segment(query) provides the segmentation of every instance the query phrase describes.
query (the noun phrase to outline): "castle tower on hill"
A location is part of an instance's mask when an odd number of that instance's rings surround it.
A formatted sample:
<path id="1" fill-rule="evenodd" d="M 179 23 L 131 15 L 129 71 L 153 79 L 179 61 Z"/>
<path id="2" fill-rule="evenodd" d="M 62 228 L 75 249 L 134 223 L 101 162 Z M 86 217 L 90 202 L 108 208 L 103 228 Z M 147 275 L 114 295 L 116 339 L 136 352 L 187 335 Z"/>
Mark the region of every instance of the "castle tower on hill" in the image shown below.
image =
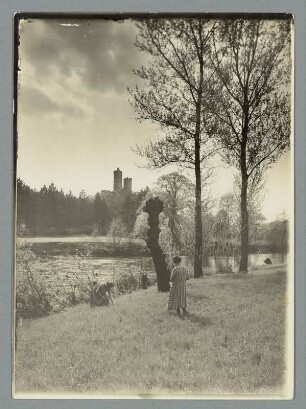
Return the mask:
<path id="1" fill-rule="evenodd" d="M 127 177 L 125 178 L 124 179 L 124 185 L 122 188 L 122 171 L 121 171 L 118 166 L 117 170 L 114 171 L 114 183 L 113 192 L 117 193 L 122 192 L 122 190 L 126 193 L 131 193 L 132 191 L 132 178 Z"/>
<path id="2" fill-rule="evenodd" d="M 120 192 L 122 189 L 122 171 L 121 171 L 118 166 L 117 170 L 114 171 L 114 186 L 113 191 L 116 192 Z"/>
<path id="3" fill-rule="evenodd" d="M 124 179 L 124 191 L 126 192 L 130 192 L 128 193 L 132 192 L 132 178 L 127 177 L 125 178 Z"/>

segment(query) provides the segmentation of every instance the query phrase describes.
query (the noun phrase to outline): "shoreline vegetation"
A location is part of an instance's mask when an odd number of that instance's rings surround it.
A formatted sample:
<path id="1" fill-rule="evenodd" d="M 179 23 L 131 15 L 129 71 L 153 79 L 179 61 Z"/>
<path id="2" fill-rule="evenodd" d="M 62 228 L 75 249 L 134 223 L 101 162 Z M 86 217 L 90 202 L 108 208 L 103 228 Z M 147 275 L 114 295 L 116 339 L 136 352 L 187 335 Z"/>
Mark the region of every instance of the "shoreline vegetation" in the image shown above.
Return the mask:
<path id="1" fill-rule="evenodd" d="M 47 236 L 17 237 L 17 244 L 30 249 L 39 256 L 46 253 L 51 256 L 54 255 L 73 255 L 80 251 L 90 252 L 93 257 L 110 257 L 114 256 L 119 257 L 150 257 L 150 252 L 146 245 L 145 241 L 141 239 L 129 238 L 122 238 L 115 242 L 109 236 L 86 236 L 82 235 L 78 236 L 55 236 L 57 237 Z M 262 253 L 279 253 L 288 254 L 283 248 L 279 248 L 274 245 L 262 244 L 256 244 L 250 243 L 249 248 L 249 254 Z M 214 254 L 208 254 L 210 257 Z"/>
<path id="2" fill-rule="evenodd" d="M 59 255 L 64 256 L 75 255 L 79 253 L 85 253 L 94 258 L 105 257 L 149 257 L 150 253 L 145 244 L 138 241 L 130 240 L 122 241 L 118 243 L 113 243 L 111 240 L 107 241 L 106 240 L 102 241 L 95 240 L 91 241 L 76 241 L 70 242 L 62 241 L 58 241 L 38 242 L 25 241 L 21 244 L 23 248 L 28 248 L 35 254 L 42 257 L 46 256 L 55 256 Z"/>
<path id="3" fill-rule="evenodd" d="M 256 274 L 204 276 L 200 279 L 191 279 L 187 284 L 188 315 L 186 321 L 181 321 L 177 316 L 166 311 L 168 293 L 160 293 L 153 287 L 117 297 L 113 306 L 90 309 L 88 304 L 80 304 L 65 311 L 42 318 L 26 320 L 17 330 L 17 346 L 15 358 L 15 393 L 64 393 L 119 394 L 128 391 L 128 394 L 162 394 L 166 393 L 191 394 L 227 393 L 264 395 L 273 391 L 281 396 L 285 382 L 284 375 L 286 370 L 285 355 L 286 309 L 286 268 L 282 266 L 266 266 L 270 273 L 266 275 L 264 269 L 259 268 Z"/>

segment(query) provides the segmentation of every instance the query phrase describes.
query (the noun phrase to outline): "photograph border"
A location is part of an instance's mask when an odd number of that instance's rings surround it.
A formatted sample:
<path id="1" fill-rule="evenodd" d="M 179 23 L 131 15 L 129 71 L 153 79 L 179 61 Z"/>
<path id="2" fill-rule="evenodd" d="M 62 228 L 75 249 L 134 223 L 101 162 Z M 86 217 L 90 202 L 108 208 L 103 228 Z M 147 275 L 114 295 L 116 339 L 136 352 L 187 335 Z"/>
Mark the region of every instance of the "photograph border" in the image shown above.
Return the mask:
<path id="1" fill-rule="evenodd" d="M 93 14 L 85 13 L 51 13 L 19 12 L 14 15 L 14 108 L 13 123 L 14 145 L 14 185 L 17 178 L 18 135 L 19 95 L 19 82 L 18 73 L 23 69 L 19 64 L 19 52 L 20 34 L 19 27 L 21 21 L 48 21 L 83 20 L 98 21 L 123 21 L 131 19 L 164 18 L 198 18 L 235 19 L 239 18 L 268 20 L 279 19 L 292 21 L 291 44 L 292 61 L 291 88 L 292 95 L 291 104 L 291 117 L 294 113 L 294 28 L 293 15 L 289 13 L 245 13 L 241 12 L 225 13 L 194 13 L 190 12 L 178 13 L 174 12 L 140 13 L 135 12 L 129 13 L 97 13 Z M 286 385 L 282 394 L 266 394 L 258 395 L 250 393 L 240 394 L 221 393 L 180 395 L 172 392 L 151 394 L 149 399 L 178 400 L 186 399 L 191 400 L 199 399 L 204 400 L 292 400 L 294 393 L 294 304 L 294 264 L 294 224 L 290 222 L 289 237 L 289 256 L 288 271 L 289 276 L 286 289 L 288 296 L 288 301 L 286 315 L 286 323 L 287 327 L 285 341 L 285 359 L 288 366 L 286 373 Z M 27 392 L 16 392 L 14 383 L 15 377 L 15 351 L 12 351 L 12 369 L 13 393 L 14 399 L 139 399 L 142 395 L 135 392 L 115 394 L 108 393 L 92 394 L 74 392 L 70 394 L 61 393 Z M 294 220 L 294 121 L 292 117 L 290 141 L 292 148 L 290 152 L 290 198 L 291 196 L 289 220 Z M 13 325 L 12 330 L 15 343 L 17 321 L 14 307 L 12 321 Z M 14 271 L 13 284 L 13 305 L 16 305 L 16 271 Z M 17 210 L 17 191 L 15 185 L 14 198 L 14 209 Z M 16 247 L 17 232 L 14 224 L 14 250 Z"/>
<path id="2" fill-rule="evenodd" d="M 12 121 L 13 87 L 13 35 L 13 15 L 18 12 L 30 17 L 41 16 L 52 11 L 57 18 L 64 13 L 76 18 L 76 14 L 81 18 L 107 13 L 126 13 L 128 18 L 137 11 L 137 16 L 142 12 L 153 12 L 190 15 L 201 12 L 214 13 L 234 13 L 251 12 L 251 0 L 243 3 L 245 10 L 238 6 L 239 1 L 232 1 L 230 6 L 223 1 L 216 1 L 213 8 L 205 1 L 190 1 L 187 6 L 177 2 L 175 6 L 169 1 L 156 1 L 151 7 L 148 2 L 114 1 L 101 4 L 97 1 L 80 2 L 60 2 L 56 0 L 49 5 L 34 1 L 23 2 L 17 1 L 2 8 L 1 19 L 1 35 L 3 46 L 1 64 L 1 95 L 5 96 L 0 102 L 0 111 L 3 120 L 1 138 L 1 172 L 0 189 L 2 208 L 0 223 L 2 227 L 1 244 L 1 255 L 3 274 L 0 290 L 1 324 L 1 347 L 0 351 L 1 377 L 0 396 L 5 408 L 29 407 L 38 407 L 42 404 L 37 399 L 15 400 L 11 399 L 11 383 L 12 287 L 14 243 L 13 227 L 14 223 L 14 198 L 13 189 L 15 176 L 13 159 L 17 149 L 13 142 L 12 126 L 17 126 Z M 302 68 L 305 64 L 304 38 L 303 34 L 305 19 L 305 7 L 303 0 L 290 2 L 262 2 L 261 7 L 257 2 L 255 13 L 293 13 L 295 22 L 294 30 L 295 42 L 295 101 L 299 101 L 295 105 L 295 184 L 295 243 L 299 243 L 295 248 L 295 292 L 296 302 L 295 311 L 296 323 L 304 323 L 304 309 L 305 279 L 303 275 L 305 264 L 304 248 L 305 222 L 302 217 L 305 212 L 305 187 L 302 182 L 305 171 L 305 158 L 302 153 L 305 149 L 305 140 L 303 140 L 303 126 L 305 107 L 305 95 L 302 95 L 303 87 L 297 84 L 305 84 L 305 76 L 302 72 Z M 295 354 L 295 393 L 293 401 L 249 400 L 205 400 L 205 405 L 210 408 L 222 407 L 249 408 L 303 408 L 305 401 L 303 382 L 305 371 L 303 325 L 296 325 Z M 119 399 L 114 401 L 108 400 L 91 400 L 85 403 L 83 399 L 79 400 L 72 399 L 56 400 L 44 400 L 43 404 L 49 407 L 96 407 L 101 404 L 108 407 L 131 406 L 161 407 L 165 405 L 169 407 L 186 407 L 186 400 L 192 408 L 204 402 L 186 399 L 182 400 L 126 401 Z"/>

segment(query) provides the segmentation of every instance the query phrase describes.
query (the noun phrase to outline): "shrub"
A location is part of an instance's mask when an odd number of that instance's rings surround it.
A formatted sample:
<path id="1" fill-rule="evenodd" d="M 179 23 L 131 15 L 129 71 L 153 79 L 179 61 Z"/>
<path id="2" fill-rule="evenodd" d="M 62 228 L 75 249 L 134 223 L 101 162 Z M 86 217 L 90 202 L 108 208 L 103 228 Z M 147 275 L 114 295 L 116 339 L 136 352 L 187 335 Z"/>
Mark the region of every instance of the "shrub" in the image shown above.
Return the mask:
<path id="1" fill-rule="evenodd" d="M 64 298 L 67 306 L 89 301 L 90 297 L 90 294 L 93 283 L 97 278 L 97 274 L 92 270 L 88 270 L 88 266 L 87 261 L 91 254 L 91 250 L 85 247 L 76 250 L 76 254 L 74 257 L 74 263 L 75 269 L 66 274 L 65 280 L 65 284 L 66 289 Z"/>
<path id="2" fill-rule="evenodd" d="M 120 243 L 114 246 L 110 247 L 109 252 L 112 256 L 124 257 L 135 256 L 146 256 L 150 255 L 148 248 L 143 245 L 138 243 L 131 240 Z"/>
<path id="3" fill-rule="evenodd" d="M 25 249 L 19 248 L 17 253 L 16 284 L 16 312 L 18 316 L 25 318 L 31 318 L 49 315 L 52 309 L 51 302 L 51 294 L 49 293 L 46 281 L 40 274 L 36 261 L 37 261 L 36 257 L 30 249 Z"/>
<path id="4" fill-rule="evenodd" d="M 139 238 L 145 240 L 147 239 L 147 233 L 149 229 L 148 220 L 148 214 L 145 212 L 141 211 L 137 216 L 134 228 L 133 235 L 135 238 Z"/>
<path id="5" fill-rule="evenodd" d="M 128 235 L 126 226 L 125 225 L 121 218 L 114 218 L 110 226 L 110 230 L 109 230 L 108 234 L 112 239 L 114 245 L 118 245 L 121 243 L 122 239 Z"/>
<path id="6" fill-rule="evenodd" d="M 91 235 L 93 236 L 91 237 L 96 237 L 100 235 L 100 228 L 99 223 L 95 223 L 93 226 Z"/>
<path id="7" fill-rule="evenodd" d="M 216 271 L 222 274 L 232 274 L 238 272 L 239 261 L 239 257 L 235 256 L 230 257 L 230 256 L 219 256 L 215 254 L 214 256 Z"/>
<path id="8" fill-rule="evenodd" d="M 130 268 L 127 272 L 125 271 L 121 271 L 118 275 L 115 280 L 116 288 L 117 293 L 120 294 L 129 293 L 136 290 L 140 288 L 141 284 L 140 278 L 141 274 L 141 271 L 137 268 Z"/>
<path id="9" fill-rule="evenodd" d="M 230 265 L 225 265 L 221 262 L 219 261 L 217 264 L 217 268 L 219 273 L 224 274 L 232 274 L 233 272 L 232 266 Z"/>
<path id="10" fill-rule="evenodd" d="M 31 232 L 29 228 L 23 223 L 17 225 L 17 236 L 19 237 L 21 237 L 26 236 L 24 237 L 30 236 Z"/>
<path id="11" fill-rule="evenodd" d="M 168 225 L 168 220 L 164 217 L 162 221 L 160 224 L 161 224 L 159 240 L 159 243 L 163 251 L 163 253 L 167 255 L 166 260 L 168 267 L 168 268 L 172 269 L 173 267 L 172 260 L 174 256 L 180 254 L 181 250 L 175 246 L 174 242 L 173 241 L 173 236 L 171 232 L 171 230 Z"/>

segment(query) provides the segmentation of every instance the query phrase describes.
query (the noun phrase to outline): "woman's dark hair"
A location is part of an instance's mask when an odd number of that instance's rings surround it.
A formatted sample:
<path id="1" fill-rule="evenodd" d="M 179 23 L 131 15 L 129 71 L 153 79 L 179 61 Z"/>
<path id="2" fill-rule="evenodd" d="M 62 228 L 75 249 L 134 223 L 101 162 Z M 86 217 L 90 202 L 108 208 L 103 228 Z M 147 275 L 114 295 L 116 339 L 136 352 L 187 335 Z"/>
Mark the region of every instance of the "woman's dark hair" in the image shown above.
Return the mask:
<path id="1" fill-rule="evenodd" d="M 109 289 L 110 288 L 114 287 L 114 283 L 109 281 L 106 283 L 106 285 Z"/>
<path id="2" fill-rule="evenodd" d="M 173 257 L 173 263 L 175 264 L 179 264 L 181 261 L 181 257 L 177 256 Z"/>

